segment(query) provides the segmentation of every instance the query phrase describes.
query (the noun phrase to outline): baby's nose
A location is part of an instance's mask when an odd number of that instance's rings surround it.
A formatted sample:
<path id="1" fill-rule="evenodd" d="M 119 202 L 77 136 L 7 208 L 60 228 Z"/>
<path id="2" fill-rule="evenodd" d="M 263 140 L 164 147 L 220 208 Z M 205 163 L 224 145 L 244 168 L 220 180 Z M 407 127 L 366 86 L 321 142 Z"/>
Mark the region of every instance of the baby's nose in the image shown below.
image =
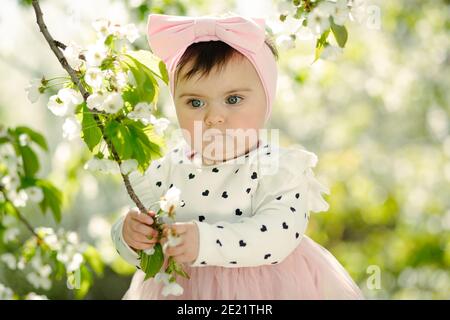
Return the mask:
<path id="1" fill-rule="evenodd" d="M 224 115 L 216 111 L 211 111 L 206 115 L 205 120 L 205 124 L 209 127 L 213 125 L 220 124 L 224 123 L 225 119 Z"/>

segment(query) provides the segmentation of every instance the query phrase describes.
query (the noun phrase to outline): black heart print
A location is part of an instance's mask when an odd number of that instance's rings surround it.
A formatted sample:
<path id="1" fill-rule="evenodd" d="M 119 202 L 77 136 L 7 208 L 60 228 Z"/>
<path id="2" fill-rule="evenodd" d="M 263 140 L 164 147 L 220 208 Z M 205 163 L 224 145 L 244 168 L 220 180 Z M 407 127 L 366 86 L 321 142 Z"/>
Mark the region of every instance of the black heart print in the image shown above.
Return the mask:
<path id="1" fill-rule="evenodd" d="M 225 190 L 222 194 L 222 196 L 223 198 L 227 198 L 228 196 L 226 191 Z"/>
<path id="2" fill-rule="evenodd" d="M 256 179 L 257 177 L 257 173 L 255 172 L 254 171 L 251 177 L 251 179 Z"/>
<path id="3" fill-rule="evenodd" d="M 213 168 L 212 171 L 213 172 L 217 173 L 218 172 L 220 171 L 216 168 Z"/>
<path id="4" fill-rule="evenodd" d="M 205 217 L 202 215 L 199 216 L 199 221 L 201 222 L 205 220 Z"/>
<path id="5" fill-rule="evenodd" d="M 264 259 L 266 259 L 270 257 L 272 255 L 270 254 L 266 254 L 264 257 Z"/>
<path id="6" fill-rule="evenodd" d="M 296 209 L 292 207 L 290 207 L 290 209 L 293 213 L 296 212 Z"/>
<path id="7" fill-rule="evenodd" d="M 284 223 L 282 225 L 284 229 L 288 229 L 288 224 L 287 226 L 286 222 L 282 222 Z"/>
<path id="8" fill-rule="evenodd" d="M 163 184 L 161 183 L 163 182 L 159 181 L 155 184 L 159 187 Z"/>
<path id="9" fill-rule="evenodd" d="M 189 175 L 189 179 L 192 179 L 196 176 L 194 174 L 190 173 Z"/>
<path id="10" fill-rule="evenodd" d="M 240 209 L 236 209 L 235 214 L 239 216 L 242 215 L 242 211 Z"/>
<path id="11" fill-rule="evenodd" d="M 208 196 L 209 192 L 209 190 L 204 190 L 206 191 L 202 192 L 203 197 L 204 196 Z"/>
<path id="12" fill-rule="evenodd" d="M 246 245 L 246 244 L 242 239 L 241 241 L 240 239 L 239 244 L 241 247 L 245 247 Z"/>
<path id="13" fill-rule="evenodd" d="M 267 229 L 265 225 L 262 225 L 261 229 L 259 229 L 263 232 L 267 231 Z"/>

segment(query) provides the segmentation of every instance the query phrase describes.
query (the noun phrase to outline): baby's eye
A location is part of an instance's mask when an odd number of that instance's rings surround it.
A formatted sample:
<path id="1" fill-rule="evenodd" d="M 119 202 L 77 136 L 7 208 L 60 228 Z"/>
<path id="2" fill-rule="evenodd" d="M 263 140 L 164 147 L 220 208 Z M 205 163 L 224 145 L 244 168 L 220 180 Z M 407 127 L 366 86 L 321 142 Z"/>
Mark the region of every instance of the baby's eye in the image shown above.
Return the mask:
<path id="1" fill-rule="evenodd" d="M 234 95 L 227 97 L 227 102 L 230 104 L 236 104 L 242 100 L 242 98 L 238 96 Z"/>
<path id="2" fill-rule="evenodd" d="M 188 102 L 189 105 L 190 103 L 192 107 L 197 108 L 201 107 L 204 103 L 204 102 L 198 99 L 190 99 Z"/>

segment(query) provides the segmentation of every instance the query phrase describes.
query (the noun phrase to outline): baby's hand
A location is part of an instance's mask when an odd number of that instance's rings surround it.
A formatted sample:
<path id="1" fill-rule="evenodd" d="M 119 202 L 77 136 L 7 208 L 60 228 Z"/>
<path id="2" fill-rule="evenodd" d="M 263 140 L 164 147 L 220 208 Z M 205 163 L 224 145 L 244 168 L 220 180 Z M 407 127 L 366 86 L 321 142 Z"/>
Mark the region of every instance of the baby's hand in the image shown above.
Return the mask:
<path id="1" fill-rule="evenodd" d="M 163 238 L 161 238 L 161 243 L 164 247 L 164 245 L 168 240 L 168 232 L 170 232 L 169 227 L 175 231 L 175 233 L 181 237 L 179 245 L 173 246 L 167 246 L 167 249 L 165 249 L 165 254 L 168 256 L 173 256 L 174 260 L 179 263 L 185 263 L 183 262 L 191 263 L 195 261 L 198 257 L 199 245 L 199 234 L 197 226 L 194 222 L 184 223 L 178 222 L 170 225 L 164 224 L 163 227 Z"/>
<path id="2" fill-rule="evenodd" d="M 123 237 L 125 241 L 130 247 L 136 251 L 148 249 L 153 247 L 158 240 L 158 232 L 153 228 L 149 226 L 153 223 L 153 218 L 150 216 L 155 216 L 155 211 L 149 211 L 149 215 L 144 214 L 140 213 L 137 208 L 132 208 L 127 214 L 124 221 L 123 230 Z M 150 241 L 149 236 L 153 237 Z"/>

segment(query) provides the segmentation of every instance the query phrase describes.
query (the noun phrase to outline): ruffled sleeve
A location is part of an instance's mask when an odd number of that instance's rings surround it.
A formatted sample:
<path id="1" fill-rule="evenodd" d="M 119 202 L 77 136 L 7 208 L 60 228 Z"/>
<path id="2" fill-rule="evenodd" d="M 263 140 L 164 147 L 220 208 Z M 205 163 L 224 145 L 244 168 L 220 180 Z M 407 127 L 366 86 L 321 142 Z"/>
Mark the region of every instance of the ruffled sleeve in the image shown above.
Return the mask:
<path id="1" fill-rule="evenodd" d="M 145 207 L 156 212 L 159 208 L 159 199 L 168 190 L 168 179 L 170 172 L 170 158 L 168 156 L 152 161 L 150 165 L 144 174 L 137 171 L 130 172 L 129 179 L 131 184 L 137 196 L 141 200 Z M 111 229 L 111 237 L 116 250 L 123 259 L 129 263 L 139 268 L 140 263 L 138 259 L 138 254 L 127 244 L 123 238 L 123 226 L 125 215 L 123 215 L 114 223 Z"/>
<path id="2" fill-rule="evenodd" d="M 211 265 L 227 267 L 247 267 L 280 263 L 296 248 L 303 236 L 309 221 L 309 211 L 324 211 L 328 210 L 328 205 L 322 197 L 321 192 L 329 193 L 328 189 L 317 181 L 312 170 L 317 165 L 317 156 L 313 153 L 297 147 L 286 149 L 272 150 L 270 157 L 271 165 L 275 164 L 275 170 L 264 170 L 260 162 L 257 168 L 259 179 L 257 189 L 252 199 L 252 217 L 243 217 L 240 221 L 232 223 L 223 221 L 213 224 L 195 221 L 199 229 L 200 244 L 198 257 L 190 266 L 202 266 Z"/>

